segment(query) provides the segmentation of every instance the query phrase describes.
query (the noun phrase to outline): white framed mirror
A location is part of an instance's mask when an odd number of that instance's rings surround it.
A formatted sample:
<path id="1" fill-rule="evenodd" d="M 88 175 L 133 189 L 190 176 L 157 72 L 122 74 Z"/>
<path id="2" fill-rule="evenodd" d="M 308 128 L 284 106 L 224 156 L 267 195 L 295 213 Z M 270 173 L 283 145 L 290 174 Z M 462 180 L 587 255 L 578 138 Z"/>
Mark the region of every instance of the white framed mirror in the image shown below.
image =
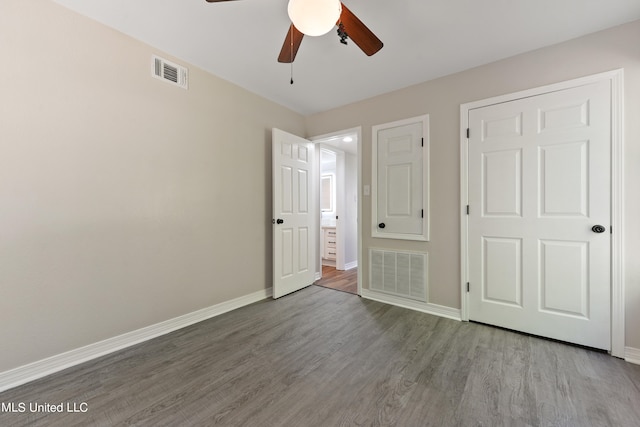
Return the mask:
<path id="1" fill-rule="evenodd" d="M 331 174 L 325 174 L 321 176 L 321 210 L 324 212 L 332 212 L 334 209 L 334 176 Z"/>

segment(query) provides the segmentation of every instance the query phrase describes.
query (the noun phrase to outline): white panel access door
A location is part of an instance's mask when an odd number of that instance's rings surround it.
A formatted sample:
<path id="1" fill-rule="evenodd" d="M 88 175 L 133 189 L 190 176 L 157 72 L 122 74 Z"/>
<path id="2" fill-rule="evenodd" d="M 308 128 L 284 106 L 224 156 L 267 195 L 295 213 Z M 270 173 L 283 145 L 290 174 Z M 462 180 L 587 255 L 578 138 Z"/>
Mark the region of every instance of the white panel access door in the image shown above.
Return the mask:
<path id="1" fill-rule="evenodd" d="M 278 298 L 312 284 L 315 276 L 316 238 L 317 232 L 315 224 L 314 188 L 313 184 L 314 168 L 314 152 L 313 145 L 310 141 L 274 128 L 272 138 L 273 178 L 272 182 L 273 206 L 273 298 Z"/>
<path id="2" fill-rule="evenodd" d="M 600 82 L 469 110 L 469 202 L 470 206 L 468 235 L 469 273 L 469 319 L 596 348 L 610 349 L 610 290 L 611 128 L 610 81 Z"/>
<path id="3" fill-rule="evenodd" d="M 376 237 L 415 240 L 428 240 L 428 115 L 372 127 L 373 137 L 373 211 L 372 236 Z"/>

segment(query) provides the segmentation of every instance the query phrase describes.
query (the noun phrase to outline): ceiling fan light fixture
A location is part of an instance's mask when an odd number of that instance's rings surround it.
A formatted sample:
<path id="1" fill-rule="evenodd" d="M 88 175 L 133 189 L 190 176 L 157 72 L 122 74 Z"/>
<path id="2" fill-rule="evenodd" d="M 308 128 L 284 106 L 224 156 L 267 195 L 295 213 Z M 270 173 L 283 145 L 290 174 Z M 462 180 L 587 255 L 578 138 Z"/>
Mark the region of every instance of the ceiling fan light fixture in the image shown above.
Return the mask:
<path id="1" fill-rule="evenodd" d="M 288 7 L 288 14 L 292 22 L 297 29 L 304 34 L 310 36 L 320 36 L 329 32 L 336 24 L 341 14 L 342 8 L 340 0 L 289 0 Z"/>

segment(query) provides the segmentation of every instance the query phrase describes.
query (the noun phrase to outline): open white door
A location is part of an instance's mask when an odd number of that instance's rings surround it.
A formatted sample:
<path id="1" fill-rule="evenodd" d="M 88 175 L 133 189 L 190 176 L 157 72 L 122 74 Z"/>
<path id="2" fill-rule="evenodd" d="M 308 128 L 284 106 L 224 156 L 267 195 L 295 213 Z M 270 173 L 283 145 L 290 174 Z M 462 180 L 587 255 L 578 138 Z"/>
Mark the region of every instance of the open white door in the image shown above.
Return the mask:
<path id="1" fill-rule="evenodd" d="M 273 179 L 272 183 L 273 205 L 273 298 L 277 298 L 296 291 L 314 283 L 317 242 L 316 219 L 313 214 L 316 210 L 314 191 L 314 152 L 313 145 L 310 141 L 274 128 L 272 136 Z"/>

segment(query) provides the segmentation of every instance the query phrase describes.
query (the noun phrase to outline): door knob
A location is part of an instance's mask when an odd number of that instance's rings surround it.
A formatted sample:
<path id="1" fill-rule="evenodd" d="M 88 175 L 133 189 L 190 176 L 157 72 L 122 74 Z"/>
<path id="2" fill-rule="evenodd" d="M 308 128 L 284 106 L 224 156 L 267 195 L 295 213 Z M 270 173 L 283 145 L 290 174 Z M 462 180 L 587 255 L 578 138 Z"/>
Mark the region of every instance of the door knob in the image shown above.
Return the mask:
<path id="1" fill-rule="evenodd" d="M 284 222 L 284 220 L 282 219 L 277 219 L 276 223 L 279 224 L 283 224 Z"/>
<path id="2" fill-rule="evenodd" d="M 606 230 L 604 226 L 600 225 L 595 225 L 591 228 L 593 232 L 598 233 L 602 233 Z"/>
<path id="3" fill-rule="evenodd" d="M 386 223 L 379 223 L 378 226 L 379 228 L 384 229 L 386 225 L 384 224 Z"/>

